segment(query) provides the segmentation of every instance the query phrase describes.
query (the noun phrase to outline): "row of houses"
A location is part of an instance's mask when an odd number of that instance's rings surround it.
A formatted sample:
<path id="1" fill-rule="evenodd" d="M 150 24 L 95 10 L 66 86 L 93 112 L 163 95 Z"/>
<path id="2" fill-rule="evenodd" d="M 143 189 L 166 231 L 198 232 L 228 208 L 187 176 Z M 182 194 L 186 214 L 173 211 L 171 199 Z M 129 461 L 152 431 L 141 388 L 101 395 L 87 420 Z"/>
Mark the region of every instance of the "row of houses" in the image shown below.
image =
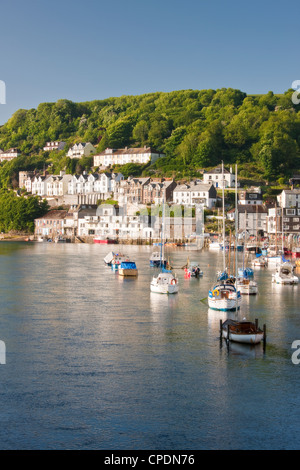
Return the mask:
<path id="1" fill-rule="evenodd" d="M 217 192 L 215 188 L 212 184 L 205 184 L 200 181 L 189 182 L 189 184 L 179 185 L 172 179 L 153 179 L 149 177 L 140 178 L 138 177 L 129 177 L 126 181 L 121 173 L 110 173 L 108 172 L 87 174 L 86 172 L 79 175 L 69 175 L 61 171 L 59 175 L 39 174 L 33 174 L 33 172 L 20 172 L 19 177 L 19 181 L 20 187 L 24 187 L 28 193 L 45 198 L 50 198 L 58 196 L 73 195 L 95 195 L 94 201 L 112 198 L 122 205 L 130 203 L 146 205 L 149 204 L 159 204 L 163 202 L 174 202 L 175 204 L 188 205 L 203 204 L 206 208 L 211 208 L 216 205 L 217 197 Z"/>
<path id="2" fill-rule="evenodd" d="M 85 239 L 99 237 L 104 239 L 108 238 L 129 240 L 134 239 L 159 239 L 160 235 L 161 219 L 158 215 L 154 216 L 145 215 L 129 214 L 126 206 L 118 206 L 105 204 L 100 206 L 94 205 L 77 205 L 71 206 L 69 210 L 51 210 L 45 216 L 35 219 L 35 235 L 37 239 L 57 239 L 61 238 L 72 239 L 76 238 Z M 165 238 L 181 240 L 196 235 L 197 231 L 197 218 L 191 216 L 185 217 L 180 216 L 176 217 L 166 217 L 165 222 Z"/>

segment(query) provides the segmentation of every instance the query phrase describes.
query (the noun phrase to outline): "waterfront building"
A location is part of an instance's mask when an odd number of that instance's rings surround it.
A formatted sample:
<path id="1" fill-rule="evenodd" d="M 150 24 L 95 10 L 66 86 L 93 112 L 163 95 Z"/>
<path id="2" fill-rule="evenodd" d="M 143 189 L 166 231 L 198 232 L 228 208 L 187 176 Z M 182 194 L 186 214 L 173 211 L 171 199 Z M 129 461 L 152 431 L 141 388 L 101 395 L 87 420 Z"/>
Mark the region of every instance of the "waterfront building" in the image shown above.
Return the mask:
<path id="1" fill-rule="evenodd" d="M 63 236 L 64 232 L 64 221 L 67 211 L 65 210 L 52 210 L 43 216 L 39 218 L 35 219 L 35 236 L 38 237 L 55 239 L 55 238 Z"/>
<path id="2" fill-rule="evenodd" d="M 97 167 L 101 166 L 106 167 L 117 164 L 122 165 L 130 163 L 145 164 L 149 162 L 153 163 L 159 158 L 166 156 L 163 153 L 153 149 L 150 147 L 145 146 L 141 148 L 130 148 L 126 147 L 123 149 L 117 149 L 107 148 L 102 152 L 98 154 L 94 155 L 94 166 Z"/>
<path id="3" fill-rule="evenodd" d="M 153 180 L 149 177 L 139 178 L 141 177 L 130 177 L 126 180 L 121 180 L 116 183 L 114 191 L 114 198 L 120 205 L 127 204 L 159 204 L 164 200 L 169 203 L 173 198 L 173 192 L 176 187 L 176 182 L 172 179 L 168 180 L 162 179 Z"/>

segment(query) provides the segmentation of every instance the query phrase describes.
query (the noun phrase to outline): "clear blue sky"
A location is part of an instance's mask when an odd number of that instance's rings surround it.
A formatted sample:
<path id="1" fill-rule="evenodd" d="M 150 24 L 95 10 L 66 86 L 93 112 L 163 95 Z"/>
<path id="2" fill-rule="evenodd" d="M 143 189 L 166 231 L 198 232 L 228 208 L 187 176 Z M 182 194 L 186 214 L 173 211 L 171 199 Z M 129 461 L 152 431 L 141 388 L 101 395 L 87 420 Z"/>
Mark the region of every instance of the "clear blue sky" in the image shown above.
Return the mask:
<path id="1" fill-rule="evenodd" d="M 19 108 L 32 108 L 43 102 L 66 98 L 77 102 L 116 96 L 142 94 L 147 92 L 230 87 L 240 89 L 248 93 L 283 92 L 290 88 L 293 81 L 300 79 L 299 60 L 299 15 L 296 3 L 280 1 L 194 0 L 105 0 L 2 0 L 0 4 L 0 36 L 1 40 L 0 59 L 0 79 L 6 82 L 6 105 L 0 104 L 0 123 L 4 122 Z"/>

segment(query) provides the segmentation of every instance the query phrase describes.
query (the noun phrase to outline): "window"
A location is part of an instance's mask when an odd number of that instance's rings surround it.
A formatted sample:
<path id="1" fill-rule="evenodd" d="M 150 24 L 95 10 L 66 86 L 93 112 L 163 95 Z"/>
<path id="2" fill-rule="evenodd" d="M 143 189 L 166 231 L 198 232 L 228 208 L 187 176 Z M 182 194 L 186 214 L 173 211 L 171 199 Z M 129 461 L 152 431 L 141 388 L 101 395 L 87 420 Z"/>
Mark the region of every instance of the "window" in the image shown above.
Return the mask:
<path id="1" fill-rule="evenodd" d="M 295 209 L 286 209 L 286 215 L 297 215 L 295 213 Z"/>

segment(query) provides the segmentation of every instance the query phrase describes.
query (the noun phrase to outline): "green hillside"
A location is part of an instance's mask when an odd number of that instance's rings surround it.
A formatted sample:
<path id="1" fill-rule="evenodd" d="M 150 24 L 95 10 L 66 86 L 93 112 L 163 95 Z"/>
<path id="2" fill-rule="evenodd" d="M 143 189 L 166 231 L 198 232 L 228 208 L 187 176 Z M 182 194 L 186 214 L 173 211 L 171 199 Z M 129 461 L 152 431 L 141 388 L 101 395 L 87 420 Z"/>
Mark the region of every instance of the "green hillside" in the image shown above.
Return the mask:
<path id="1" fill-rule="evenodd" d="M 5 187 L 9 184 L 16 185 L 16 177 L 19 170 L 42 168 L 52 162 L 52 172 L 65 168 L 71 173 L 92 167 L 92 159 L 70 161 L 65 155 L 68 147 L 76 142 L 91 142 L 100 152 L 107 147 L 120 148 L 127 146 L 139 147 L 148 145 L 165 153 L 166 157 L 153 164 L 142 167 L 135 165 L 122 169 L 127 173 L 162 176 L 187 177 L 197 175 L 201 169 L 215 166 L 223 160 L 225 164 L 238 163 L 240 176 L 272 181 L 288 176 L 300 167 L 299 153 L 300 141 L 300 105 L 294 106 L 291 100 L 292 89 L 281 95 L 268 94 L 248 96 L 239 90 L 229 88 L 216 90 L 186 90 L 167 93 L 158 92 L 137 96 L 125 96 L 82 103 L 76 103 L 63 99 L 53 103 L 42 103 L 35 109 L 26 110 L 20 109 L 0 128 L 0 148 L 4 150 L 15 146 L 21 150 L 22 156 L 11 162 L 1 163 L 0 168 L 0 185 Z M 53 153 L 49 155 L 42 150 L 46 141 L 62 140 L 67 142 L 66 150 L 57 154 Z"/>

